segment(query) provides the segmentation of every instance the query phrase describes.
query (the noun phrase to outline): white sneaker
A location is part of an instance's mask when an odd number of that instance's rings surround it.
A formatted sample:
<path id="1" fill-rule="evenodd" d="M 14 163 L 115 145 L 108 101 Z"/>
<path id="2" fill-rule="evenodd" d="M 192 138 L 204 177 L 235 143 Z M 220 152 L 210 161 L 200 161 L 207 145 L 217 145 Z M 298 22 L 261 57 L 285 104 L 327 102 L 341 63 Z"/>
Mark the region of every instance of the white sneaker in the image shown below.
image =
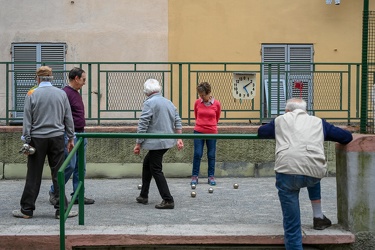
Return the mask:
<path id="1" fill-rule="evenodd" d="M 68 215 L 68 218 L 76 217 L 78 215 L 78 211 L 70 211 Z M 57 209 L 55 216 L 56 219 L 60 219 L 60 215 L 58 210 Z"/>
<path id="2" fill-rule="evenodd" d="M 29 219 L 33 217 L 34 216 L 31 216 L 24 214 L 19 210 L 13 210 L 12 213 L 14 217 L 19 218 Z"/>

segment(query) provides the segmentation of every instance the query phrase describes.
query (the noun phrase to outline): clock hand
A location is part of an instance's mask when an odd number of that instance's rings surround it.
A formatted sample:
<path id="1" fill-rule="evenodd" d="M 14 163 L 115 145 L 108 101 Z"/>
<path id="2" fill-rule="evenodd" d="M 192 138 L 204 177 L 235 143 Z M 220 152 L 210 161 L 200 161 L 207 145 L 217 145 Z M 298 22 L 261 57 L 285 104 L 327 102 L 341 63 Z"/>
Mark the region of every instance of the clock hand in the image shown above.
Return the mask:
<path id="1" fill-rule="evenodd" d="M 247 89 L 245 85 L 243 88 L 245 90 L 248 95 L 249 93 Z"/>
<path id="2" fill-rule="evenodd" d="M 245 88 L 252 83 L 249 83 L 247 84 L 242 88 Z"/>

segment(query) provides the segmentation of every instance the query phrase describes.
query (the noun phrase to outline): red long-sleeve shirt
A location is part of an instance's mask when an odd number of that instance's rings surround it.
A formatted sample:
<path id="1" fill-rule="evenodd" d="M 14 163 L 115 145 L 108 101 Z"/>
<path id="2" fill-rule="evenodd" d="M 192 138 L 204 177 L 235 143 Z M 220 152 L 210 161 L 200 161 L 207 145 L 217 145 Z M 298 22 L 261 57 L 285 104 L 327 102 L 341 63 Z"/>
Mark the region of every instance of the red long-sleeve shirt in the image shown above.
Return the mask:
<path id="1" fill-rule="evenodd" d="M 194 130 L 201 133 L 213 134 L 217 134 L 218 133 L 217 124 L 220 118 L 221 110 L 221 106 L 219 101 L 215 99 L 211 105 L 207 106 L 205 104 L 202 100 L 203 99 L 199 99 L 195 101 L 194 110 L 195 117 L 196 121 L 195 125 Z"/>

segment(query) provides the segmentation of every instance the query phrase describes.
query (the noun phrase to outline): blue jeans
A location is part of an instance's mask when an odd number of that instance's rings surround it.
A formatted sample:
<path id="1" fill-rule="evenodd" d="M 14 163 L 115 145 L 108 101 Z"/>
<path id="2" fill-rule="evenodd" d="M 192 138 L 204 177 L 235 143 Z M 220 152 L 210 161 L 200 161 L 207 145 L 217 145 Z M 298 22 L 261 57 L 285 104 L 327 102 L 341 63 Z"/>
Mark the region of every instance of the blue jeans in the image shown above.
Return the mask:
<path id="1" fill-rule="evenodd" d="M 64 173 L 65 179 L 65 184 L 67 183 L 72 175 L 73 173 L 73 178 L 72 182 L 73 186 L 73 193 L 70 195 L 74 195 L 79 183 L 78 162 L 79 162 L 78 151 L 72 156 L 72 157 L 66 168 Z M 65 159 L 66 159 L 69 153 L 68 152 L 66 146 L 68 142 L 68 138 L 65 136 L 65 145 L 64 149 Z M 84 152 L 86 156 L 87 144 L 87 138 L 84 138 Z M 84 175 L 85 177 L 86 169 L 86 157 L 84 160 Z M 52 184 L 50 190 L 53 194 L 54 193 L 54 189 Z M 78 140 L 75 136 L 74 143 L 76 144 Z"/>
<path id="2" fill-rule="evenodd" d="M 206 139 L 194 139 L 194 153 L 193 164 L 192 175 L 194 176 L 198 176 L 200 171 L 200 169 L 201 159 L 203 155 L 203 151 L 204 143 L 206 142 L 207 149 L 208 169 L 208 175 L 209 177 L 214 176 L 215 172 L 216 150 L 216 139 L 204 140 Z M 200 134 L 199 132 L 195 131 L 193 132 L 196 134 Z"/>
<path id="3" fill-rule="evenodd" d="M 315 185 L 311 187 L 307 187 L 309 198 L 311 201 L 314 200 L 321 200 L 321 189 L 320 180 L 319 182 L 315 184 Z"/>
<path id="4" fill-rule="evenodd" d="M 301 224 L 300 215 L 299 194 L 301 188 L 306 187 L 310 188 L 314 187 L 316 188 L 311 190 L 316 192 L 317 188 L 317 184 L 320 183 L 320 179 L 312 177 L 301 175 L 293 175 L 278 173 L 276 173 L 276 187 L 278 190 L 278 194 L 282 210 L 283 216 L 284 238 L 284 243 L 287 250 L 303 250 L 302 243 L 302 239 Z M 320 191 L 320 184 L 319 186 L 319 193 Z"/>

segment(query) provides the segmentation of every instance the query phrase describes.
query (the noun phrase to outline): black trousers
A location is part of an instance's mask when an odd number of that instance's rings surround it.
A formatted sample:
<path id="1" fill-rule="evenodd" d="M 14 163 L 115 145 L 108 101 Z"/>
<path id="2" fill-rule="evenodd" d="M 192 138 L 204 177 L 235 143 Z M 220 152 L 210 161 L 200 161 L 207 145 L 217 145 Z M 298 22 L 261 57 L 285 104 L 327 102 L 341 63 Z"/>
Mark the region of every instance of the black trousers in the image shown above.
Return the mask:
<path id="1" fill-rule="evenodd" d="M 142 179 L 142 187 L 141 191 L 140 196 L 144 198 L 148 198 L 150 183 L 153 176 L 154 178 L 160 194 L 163 200 L 170 202 L 174 201 L 170 193 L 166 179 L 162 171 L 162 164 L 163 156 L 169 149 L 162 149 L 160 150 L 150 150 L 145 157 L 143 162 Z"/>
<path id="2" fill-rule="evenodd" d="M 62 165 L 65 159 L 64 154 L 64 150 L 65 144 L 64 139 L 64 135 L 50 138 L 38 138 L 32 137 L 30 144 L 31 146 L 35 147 L 36 151 L 33 155 L 28 156 L 26 181 L 23 193 L 20 201 L 21 207 L 21 212 L 27 215 L 32 216 L 35 209 L 35 203 L 37 198 L 39 194 L 42 178 L 43 169 L 46 157 L 48 157 L 48 163 L 50 167 L 53 184 L 55 192 L 55 195 L 58 199 L 59 193 L 59 189 L 57 181 L 57 174 L 59 169 Z M 54 207 L 59 211 L 59 201 Z M 65 196 L 65 208 L 67 205 L 67 200 Z"/>

